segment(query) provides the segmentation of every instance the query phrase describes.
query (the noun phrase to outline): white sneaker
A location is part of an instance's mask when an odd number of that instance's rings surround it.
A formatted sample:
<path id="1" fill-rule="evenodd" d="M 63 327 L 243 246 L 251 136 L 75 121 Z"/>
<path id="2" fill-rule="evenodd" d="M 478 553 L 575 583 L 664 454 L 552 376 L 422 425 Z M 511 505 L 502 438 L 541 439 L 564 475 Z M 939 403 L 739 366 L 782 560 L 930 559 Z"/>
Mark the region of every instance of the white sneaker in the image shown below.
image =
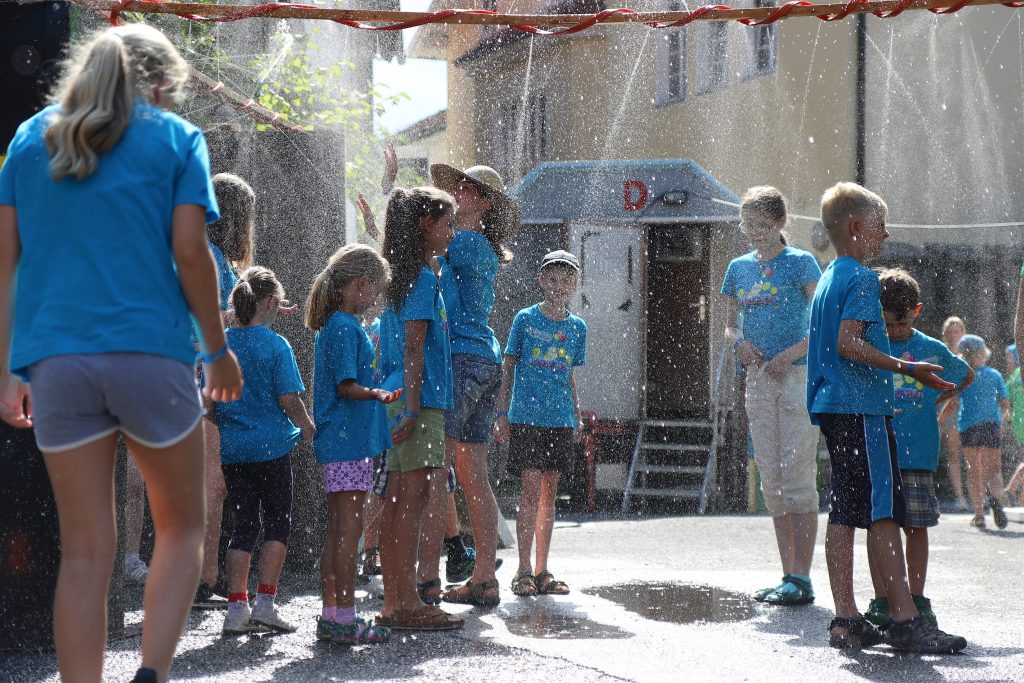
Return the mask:
<path id="1" fill-rule="evenodd" d="M 144 585 L 148 577 L 148 568 L 145 562 L 137 557 L 126 557 L 124 565 L 126 578 L 132 583 L 140 585 Z"/>
<path id="2" fill-rule="evenodd" d="M 250 606 L 246 605 L 239 609 L 233 609 L 229 608 L 225 615 L 225 619 L 222 631 L 227 634 L 242 634 L 251 632 L 258 629 L 258 626 L 252 622 Z"/>
<path id="3" fill-rule="evenodd" d="M 296 631 L 297 627 L 284 620 L 278 612 L 276 606 L 272 604 L 257 605 L 252 612 L 251 618 L 254 623 L 261 625 L 276 631 L 291 633 Z"/>

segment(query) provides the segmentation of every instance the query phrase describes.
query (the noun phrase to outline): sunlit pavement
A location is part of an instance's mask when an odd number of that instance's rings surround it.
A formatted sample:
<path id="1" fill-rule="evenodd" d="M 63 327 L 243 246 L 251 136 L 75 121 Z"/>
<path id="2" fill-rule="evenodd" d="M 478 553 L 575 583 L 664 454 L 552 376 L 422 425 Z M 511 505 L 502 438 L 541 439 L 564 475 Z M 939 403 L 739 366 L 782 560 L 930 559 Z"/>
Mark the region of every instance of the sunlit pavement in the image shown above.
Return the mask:
<path id="1" fill-rule="evenodd" d="M 968 651 L 958 656 L 899 655 L 884 645 L 857 654 L 834 651 L 826 645 L 826 628 L 832 608 L 823 556 L 823 526 L 812 574 L 818 597 L 815 605 L 792 608 L 769 608 L 752 604 L 743 596 L 752 590 L 776 583 L 779 577 L 770 520 L 766 517 L 696 517 L 601 521 L 583 517 L 559 522 L 554 535 L 552 571 L 574 589 L 570 596 L 518 599 L 507 589 L 516 568 L 515 550 L 504 550 L 505 565 L 499 572 L 504 602 L 493 611 L 449 606 L 467 618 L 466 630 L 453 634 L 399 634 L 388 646 L 351 648 L 313 642 L 314 617 L 319 611 L 316 576 L 290 576 L 282 587 L 284 613 L 302 626 L 294 635 L 221 637 L 222 612 L 193 612 L 172 673 L 174 679 L 202 681 L 423 680 L 484 681 L 856 681 L 1024 681 L 1024 590 L 1024 525 L 1013 524 L 1004 532 L 981 532 L 968 528 L 969 515 L 945 515 L 932 537 L 932 562 L 927 591 L 943 628 L 969 638 Z M 0 680 L 56 680 L 54 655 L 18 655 L 0 659 Z M 137 664 L 138 636 L 110 644 L 105 680 L 129 681 Z M 861 533 L 858 561 L 858 597 L 863 610 L 871 594 Z M 360 610 L 372 613 L 380 603 L 366 594 Z M 127 618 L 137 626 L 142 614 L 134 611 Z M 378 581 L 368 587 L 370 595 L 380 592 Z"/>

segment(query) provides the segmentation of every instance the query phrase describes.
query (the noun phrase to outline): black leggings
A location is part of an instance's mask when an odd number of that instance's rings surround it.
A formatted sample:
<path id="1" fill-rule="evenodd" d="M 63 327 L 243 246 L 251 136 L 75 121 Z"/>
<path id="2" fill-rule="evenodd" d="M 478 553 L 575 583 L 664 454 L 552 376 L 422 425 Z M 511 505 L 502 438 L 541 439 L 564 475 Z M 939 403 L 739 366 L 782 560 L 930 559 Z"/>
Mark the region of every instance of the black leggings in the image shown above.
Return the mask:
<path id="1" fill-rule="evenodd" d="M 262 522 L 265 541 L 277 541 L 287 545 L 290 536 L 292 493 L 292 472 L 289 454 L 273 460 L 253 463 L 222 464 L 227 492 L 227 503 L 235 512 L 235 524 L 229 543 L 229 549 L 251 553 L 258 542 Z"/>

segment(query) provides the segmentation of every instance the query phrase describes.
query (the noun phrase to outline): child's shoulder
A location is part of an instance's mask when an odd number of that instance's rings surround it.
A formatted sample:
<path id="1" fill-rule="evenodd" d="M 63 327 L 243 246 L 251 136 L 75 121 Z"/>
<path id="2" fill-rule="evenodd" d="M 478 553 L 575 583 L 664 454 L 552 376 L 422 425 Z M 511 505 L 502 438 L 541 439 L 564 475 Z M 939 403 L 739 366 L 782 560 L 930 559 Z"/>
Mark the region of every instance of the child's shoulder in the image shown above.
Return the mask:
<path id="1" fill-rule="evenodd" d="M 522 308 L 515 314 L 515 319 L 534 317 L 541 315 L 539 303 Z"/>
<path id="2" fill-rule="evenodd" d="M 907 341 L 919 348 L 944 355 L 948 350 L 943 342 L 926 334 L 915 328 L 913 336 Z"/>
<path id="3" fill-rule="evenodd" d="M 587 326 L 584 320 L 580 317 L 574 314 L 570 313 L 568 317 L 569 323 L 577 329 L 585 333 L 587 330 Z"/>

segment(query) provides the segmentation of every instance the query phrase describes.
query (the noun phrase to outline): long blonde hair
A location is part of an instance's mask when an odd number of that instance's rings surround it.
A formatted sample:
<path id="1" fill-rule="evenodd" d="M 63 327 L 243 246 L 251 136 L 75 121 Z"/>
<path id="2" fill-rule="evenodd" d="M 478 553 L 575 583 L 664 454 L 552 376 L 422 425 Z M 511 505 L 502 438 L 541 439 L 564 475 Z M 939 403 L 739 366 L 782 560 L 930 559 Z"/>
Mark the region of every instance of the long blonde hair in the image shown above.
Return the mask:
<path id="1" fill-rule="evenodd" d="M 52 99 L 60 108 L 45 133 L 45 140 L 51 157 L 50 170 L 52 178 L 59 181 L 70 174 L 80 181 L 90 176 L 96 169 L 98 155 L 110 151 L 123 136 L 130 122 L 135 98 L 169 107 L 176 103 L 188 77 L 188 66 L 168 39 L 156 29 L 143 24 L 130 24 L 98 31 L 76 48 L 65 66 L 65 74 Z"/>
<path id="2" fill-rule="evenodd" d="M 220 173 L 213 176 L 212 181 L 221 218 L 207 226 L 208 239 L 221 250 L 224 255 L 237 268 L 247 268 L 252 265 L 254 247 L 255 193 L 249 184 L 239 176 L 228 173 Z"/>
<path id="3" fill-rule="evenodd" d="M 306 303 L 305 324 L 308 329 L 318 331 L 322 328 L 333 313 L 341 309 L 345 305 L 343 289 L 358 277 L 367 276 L 373 284 L 386 284 L 390 279 L 390 270 L 388 262 L 375 250 L 364 244 L 351 244 L 341 248 L 332 255 L 326 268 L 316 276 Z"/>

